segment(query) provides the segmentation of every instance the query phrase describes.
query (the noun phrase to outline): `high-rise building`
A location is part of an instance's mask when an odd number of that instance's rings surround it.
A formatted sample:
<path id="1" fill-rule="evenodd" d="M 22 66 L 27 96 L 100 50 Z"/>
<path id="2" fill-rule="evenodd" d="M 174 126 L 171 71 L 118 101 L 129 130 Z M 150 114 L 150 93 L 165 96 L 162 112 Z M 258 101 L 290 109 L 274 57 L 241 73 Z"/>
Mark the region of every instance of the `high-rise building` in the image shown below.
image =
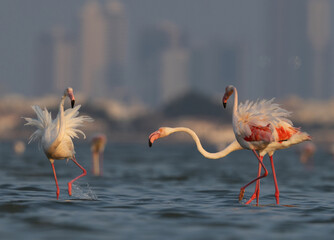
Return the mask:
<path id="1" fill-rule="evenodd" d="M 194 90 L 202 92 L 209 95 L 221 95 L 227 85 L 234 84 L 232 85 L 238 86 L 242 84 L 244 69 L 244 54 L 240 45 L 236 43 L 228 44 L 217 40 L 207 45 L 193 48 L 191 52 L 190 63 L 190 74 L 191 86 Z"/>
<path id="2" fill-rule="evenodd" d="M 81 14 L 81 34 L 80 38 L 81 46 L 81 91 L 88 96 L 100 96 L 113 94 L 114 96 L 121 93 L 120 88 L 124 85 L 125 79 L 125 67 L 127 44 L 127 22 L 124 7 L 121 2 L 114 0 L 108 1 L 105 6 L 100 4 L 98 0 L 91 0 L 86 3 L 83 8 Z"/>
<path id="3" fill-rule="evenodd" d="M 161 93 L 160 102 L 167 103 L 175 98 L 180 96 L 190 90 L 189 77 L 189 51 L 185 48 L 173 47 L 164 51 L 162 55 L 161 68 Z"/>
<path id="4" fill-rule="evenodd" d="M 127 44 L 128 46 L 127 37 L 127 21 L 124 6 L 119 1 L 111 0 L 106 4 L 105 18 L 106 20 L 106 70 L 106 81 L 110 90 L 111 94 L 115 95 L 119 94 L 124 86 L 125 82 L 125 68 L 126 64 Z"/>
<path id="5" fill-rule="evenodd" d="M 186 45 L 186 37 L 178 28 L 175 24 L 166 21 L 157 25 L 146 28 L 141 34 L 138 42 L 137 63 L 137 72 L 138 80 L 141 83 L 137 91 L 139 95 L 145 103 L 152 105 L 156 105 L 167 99 L 170 94 L 170 90 L 168 81 L 176 82 L 178 77 L 181 85 L 183 81 L 187 82 L 185 75 L 188 75 L 189 55 Z M 180 66 L 176 66 L 173 61 L 179 62 Z M 169 71 L 173 71 L 178 71 L 173 73 Z M 181 69 L 182 66 L 186 69 Z M 175 80 L 176 75 L 178 76 Z M 171 78 L 173 74 L 173 79 Z"/>
<path id="6" fill-rule="evenodd" d="M 270 63 L 266 77 L 268 79 L 265 83 L 267 97 L 275 97 L 282 98 L 291 95 L 297 95 L 305 97 L 309 97 L 312 90 L 312 66 L 311 47 L 308 40 L 307 29 L 307 1 L 297 1 L 282 0 L 278 1 L 270 1 L 266 3 L 268 8 L 266 12 L 269 14 L 266 16 L 267 32 L 266 36 L 267 46 L 267 54 L 270 58 Z"/>
<path id="7" fill-rule="evenodd" d="M 312 89 L 311 96 L 318 98 L 331 97 L 332 93 L 328 91 L 332 89 L 331 81 L 327 81 L 330 79 L 330 71 L 331 67 L 329 63 L 330 51 L 330 16 L 331 11 L 330 8 L 330 2 L 327 0 L 318 0 L 316 1 L 308 1 L 307 8 L 307 31 L 308 35 L 312 48 L 312 54 L 313 58 L 312 65 L 312 77 L 311 77 L 313 84 L 311 84 Z"/>
<path id="8" fill-rule="evenodd" d="M 49 33 L 44 33 L 39 36 L 36 44 L 35 51 L 35 79 L 33 93 L 34 95 L 48 94 L 52 92 L 51 86 L 53 81 L 53 52 L 54 52 L 52 35 Z"/>
<path id="9" fill-rule="evenodd" d="M 70 35 L 66 33 L 64 29 L 60 28 L 55 28 L 53 32 L 54 44 L 54 67 L 53 86 L 53 90 L 57 93 L 61 92 L 67 87 L 72 86 L 74 79 L 74 53 L 75 49 L 73 39 Z"/>
<path id="10" fill-rule="evenodd" d="M 98 96 L 102 94 L 106 86 L 105 83 L 105 73 L 107 44 L 106 39 L 106 23 L 103 11 L 98 1 L 94 0 L 86 2 L 81 12 L 80 52 L 80 58 L 81 62 L 80 67 L 80 77 L 81 81 L 80 86 L 80 91 L 87 96 Z"/>
<path id="11" fill-rule="evenodd" d="M 138 82 L 141 84 L 137 84 L 138 86 L 137 93 L 144 102 L 151 105 L 156 105 L 158 100 L 160 96 L 160 82 L 161 64 L 161 60 L 162 52 L 166 50 L 170 45 L 168 34 L 162 29 L 158 26 L 154 26 L 152 27 L 148 27 L 141 32 L 140 35 L 137 47 L 136 46 L 137 51 L 136 55 L 137 71 Z"/>
<path id="12" fill-rule="evenodd" d="M 36 78 L 37 84 L 35 84 L 35 92 L 40 94 L 41 92 L 46 93 L 59 93 L 59 91 L 63 91 L 66 87 L 73 85 L 74 73 L 74 52 L 75 50 L 73 38 L 61 27 L 56 27 L 49 33 L 43 33 L 39 39 L 37 48 L 36 71 Z"/>

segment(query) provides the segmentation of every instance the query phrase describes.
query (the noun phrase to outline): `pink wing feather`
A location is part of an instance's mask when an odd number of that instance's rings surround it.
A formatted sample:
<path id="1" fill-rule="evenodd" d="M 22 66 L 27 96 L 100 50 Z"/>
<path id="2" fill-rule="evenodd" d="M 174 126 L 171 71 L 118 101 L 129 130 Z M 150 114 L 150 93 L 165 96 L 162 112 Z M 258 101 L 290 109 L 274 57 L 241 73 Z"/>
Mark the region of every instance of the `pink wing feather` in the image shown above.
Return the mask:
<path id="1" fill-rule="evenodd" d="M 273 99 L 269 100 L 263 100 L 255 102 L 251 102 L 247 101 L 243 104 L 243 103 L 240 104 L 237 112 L 235 118 L 236 133 L 244 139 L 244 140 L 249 142 L 254 141 L 262 141 L 267 142 L 280 141 L 284 141 L 288 139 L 295 133 L 296 133 L 296 129 L 292 126 L 292 122 L 288 118 L 291 113 L 284 109 L 280 108 L 278 104 L 273 103 Z"/>
<path id="2" fill-rule="evenodd" d="M 271 142 L 272 140 L 272 132 L 268 123 L 268 125 L 264 127 L 260 126 L 250 126 L 251 133 L 252 134 L 245 137 L 244 138 L 245 141 L 258 141 Z"/>

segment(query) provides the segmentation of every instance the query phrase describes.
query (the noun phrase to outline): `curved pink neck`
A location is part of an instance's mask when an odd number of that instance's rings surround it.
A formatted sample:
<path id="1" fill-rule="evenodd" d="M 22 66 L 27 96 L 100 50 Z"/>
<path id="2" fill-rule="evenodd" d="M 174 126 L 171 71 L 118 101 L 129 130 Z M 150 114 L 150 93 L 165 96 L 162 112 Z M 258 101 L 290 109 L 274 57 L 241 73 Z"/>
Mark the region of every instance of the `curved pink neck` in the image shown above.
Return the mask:
<path id="1" fill-rule="evenodd" d="M 238 93 L 236 88 L 234 86 L 234 100 L 233 113 L 236 113 L 238 108 Z"/>

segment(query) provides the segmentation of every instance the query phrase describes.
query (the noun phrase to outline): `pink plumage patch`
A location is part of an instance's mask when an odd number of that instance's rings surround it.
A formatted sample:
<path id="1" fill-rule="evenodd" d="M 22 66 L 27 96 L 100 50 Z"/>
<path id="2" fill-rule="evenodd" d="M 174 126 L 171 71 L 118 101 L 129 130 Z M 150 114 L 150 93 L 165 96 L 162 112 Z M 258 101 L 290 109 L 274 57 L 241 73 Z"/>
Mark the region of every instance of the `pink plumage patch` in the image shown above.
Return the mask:
<path id="1" fill-rule="evenodd" d="M 251 134 L 251 135 L 244 137 L 244 140 L 247 141 L 251 142 L 252 141 L 260 141 L 271 142 L 272 133 L 270 128 L 269 127 L 269 123 L 268 125 L 263 127 L 261 126 L 250 126 Z"/>
<path id="2" fill-rule="evenodd" d="M 280 128 L 276 128 L 277 133 L 278 137 L 278 141 L 280 142 L 288 140 L 293 135 L 297 132 L 297 129 L 296 129 L 292 127 L 288 127 L 286 128 L 282 126 Z"/>

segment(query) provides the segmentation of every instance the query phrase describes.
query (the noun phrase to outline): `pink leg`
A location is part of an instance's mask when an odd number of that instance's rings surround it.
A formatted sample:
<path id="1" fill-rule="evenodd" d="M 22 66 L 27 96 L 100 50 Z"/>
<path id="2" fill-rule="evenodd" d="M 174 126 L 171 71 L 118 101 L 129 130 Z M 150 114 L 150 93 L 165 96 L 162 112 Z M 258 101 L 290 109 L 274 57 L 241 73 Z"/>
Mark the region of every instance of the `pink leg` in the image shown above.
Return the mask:
<path id="1" fill-rule="evenodd" d="M 251 203 L 256 197 L 257 200 L 257 206 L 259 202 L 260 185 L 260 180 L 257 180 L 255 190 L 252 196 L 251 197 L 246 203 L 247 204 Z M 261 168 L 262 168 L 261 164 L 259 162 L 258 169 L 258 173 L 257 177 L 260 177 L 261 172 Z"/>
<path id="2" fill-rule="evenodd" d="M 258 180 L 259 185 L 256 193 L 256 198 L 257 206 L 259 206 L 259 200 L 260 186 L 260 180 Z"/>
<path id="3" fill-rule="evenodd" d="M 104 175 L 103 174 L 103 152 L 101 152 L 99 158 L 100 156 L 100 176 Z"/>
<path id="4" fill-rule="evenodd" d="M 94 151 L 92 151 L 92 163 L 91 172 L 94 176 Z"/>
<path id="5" fill-rule="evenodd" d="M 54 160 L 52 160 L 51 163 L 54 175 L 56 185 L 57 189 L 56 193 L 57 197 L 57 201 L 59 198 L 59 188 L 57 179 L 56 174 L 56 173 L 54 165 Z"/>
<path id="6" fill-rule="evenodd" d="M 258 188 L 255 190 L 257 190 L 256 192 L 257 206 L 259 205 L 259 200 L 260 186 L 260 180 L 257 181 Z M 261 170 L 262 165 L 260 163 L 259 165 L 258 178 L 259 176 L 260 178 Z M 255 153 L 256 155 L 256 150 Z M 263 163 L 262 160 L 261 162 Z M 262 159 L 263 161 L 263 158 Z"/>
<path id="7" fill-rule="evenodd" d="M 94 176 L 98 176 L 100 174 L 99 161 L 99 156 L 98 152 L 93 152 L 92 155 L 92 173 Z"/>
<path id="8" fill-rule="evenodd" d="M 276 175 L 274 165 L 273 158 L 271 155 L 270 158 L 271 164 L 273 175 L 275 187 L 275 192 L 276 204 L 279 204 L 279 191 L 277 183 Z"/>
<path id="9" fill-rule="evenodd" d="M 70 197 L 72 194 L 72 183 L 78 179 L 86 175 L 87 173 L 87 172 L 76 160 L 74 156 L 73 157 L 71 160 L 84 172 L 82 174 L 72 180 L 68 183 L 68 191 Z"/>
<path id="10" fill-rule="evenodd" d="M 247 187 L 254 182 L 262 178 L 267 176 L 268 174 L 268 172 L 262 161 L 263 157 L 264 156 L 258 156 L 258 155 L 254 149 L 253 152 L 257 158 L 259 162 L 265 171 L 265 173 L 261 176 L 258 177 L 254 179 L 250 182 L 248 183 L 240 189 L 239 197 L 239 201 L 241 201 L 242 200 L 244 195 L 245 189 Z M 258 189 L 255 190 L 258 191 Z"/>
<path id="11" fill-rule="evenodd" d="M 260 185 L 260 178 L 259 180 L 258 178 L 256 185 L 255 191 L 253 195 L 255 194 L 256 196 L 257 202 L 257 206 L 259 205 L 259 201 Z M 261 159 L 262 164 L 259 163 L 258 171 L 258 175 L 257 177 L 259 178 L 261 173 L 261 168 L 263 164 L 263 159 L 262 157 L 262 161 Z M 258 153 L 257 155 L 256 151 L 253 151 L 257 158 L 259 158 Z M 249 202 L 249 203 L 247 202 L 246 204 L 249 204 L 252 200 L 254 200 L 254 198 L 250 201 Z"/>

